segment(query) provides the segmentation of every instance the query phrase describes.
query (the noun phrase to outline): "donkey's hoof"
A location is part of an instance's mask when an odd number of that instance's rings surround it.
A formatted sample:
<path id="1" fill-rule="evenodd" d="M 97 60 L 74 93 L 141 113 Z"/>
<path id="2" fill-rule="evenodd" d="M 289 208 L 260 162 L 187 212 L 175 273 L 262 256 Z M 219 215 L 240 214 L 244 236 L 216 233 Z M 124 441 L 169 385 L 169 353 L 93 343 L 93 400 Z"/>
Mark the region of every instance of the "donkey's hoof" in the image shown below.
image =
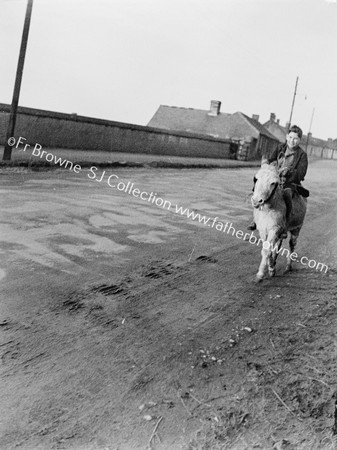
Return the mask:
<path id="1" fill-rule="evenodd" d="M 269 272 L 269 277 L 274 277 L 276 273 L 276 269 L 270 269 Z"/>
<path id="2" fill-rule="evenodd" d="M 287 265 L 283 273 L 283 274 L 287 274 L 287 273 L 292 271 L 293 270 L 291 265 Z"/>
<path id="3" fill-rule="evenodd" d="M 255 282 L 258 283 L 262 282 L 264 278 L 263 275 L 261 275 L 257 274 L 255 278 Z"/>

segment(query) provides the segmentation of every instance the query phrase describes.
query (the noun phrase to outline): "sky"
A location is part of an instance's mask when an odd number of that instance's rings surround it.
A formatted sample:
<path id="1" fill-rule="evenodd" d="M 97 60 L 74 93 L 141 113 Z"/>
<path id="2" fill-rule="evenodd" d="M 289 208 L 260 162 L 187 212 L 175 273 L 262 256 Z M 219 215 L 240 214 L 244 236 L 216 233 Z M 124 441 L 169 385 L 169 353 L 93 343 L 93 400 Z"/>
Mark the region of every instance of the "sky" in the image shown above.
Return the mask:
<path id="1" fill-rule="evenodd" d="M 208 110 L 211 100 L 221 100 L 221 112 L 232 113 L 240 111 L 248 115 L 258 114 L 264 124 L 274 112 L 283 125 L 289 120 L 296 80 L 299 76 L 292 121 L 308 133 L 312 118 L 312 135 L 325 139 L 337 137 L 337 0 L 34 0 L 30 30 L 23 76 L 19 105 L 24 106 L 136 124 L 146 125 L 161 104 L 166 105 Z M 11 103 L 27 0 L 0 0 L 0 103 Z"/>

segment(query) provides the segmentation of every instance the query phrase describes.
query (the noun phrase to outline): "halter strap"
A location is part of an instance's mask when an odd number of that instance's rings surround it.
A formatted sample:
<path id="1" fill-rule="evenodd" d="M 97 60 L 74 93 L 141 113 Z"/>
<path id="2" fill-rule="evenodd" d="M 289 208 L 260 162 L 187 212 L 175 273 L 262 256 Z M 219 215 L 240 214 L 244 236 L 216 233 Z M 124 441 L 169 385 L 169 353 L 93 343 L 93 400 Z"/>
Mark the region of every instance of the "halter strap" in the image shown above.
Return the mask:
<path id="1" fill-rule="evenodd" d="M 275 186 L 272 191 L 268 198 L 264 201 L 264 204 L 268 202 L 273 196 L 275 194 L 276 190 L 279 185 L 279 183 L 278 181 L 276 185 L 275 183 Z"/>

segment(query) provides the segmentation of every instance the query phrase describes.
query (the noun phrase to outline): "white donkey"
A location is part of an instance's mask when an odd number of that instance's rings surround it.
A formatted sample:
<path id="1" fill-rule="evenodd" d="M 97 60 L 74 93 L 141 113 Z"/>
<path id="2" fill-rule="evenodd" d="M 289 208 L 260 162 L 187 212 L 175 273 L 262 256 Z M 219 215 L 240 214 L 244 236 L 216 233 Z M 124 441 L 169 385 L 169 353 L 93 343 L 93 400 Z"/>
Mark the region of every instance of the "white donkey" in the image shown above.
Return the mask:
<path id="1" fill-rule="evenodd" d="M 292 270 L 292 260 L 290 256 L 294 251 L 297 241 L 298 236 L 303 224 L 307 205 L 307 200 L 301 196 L 296 192 L 292 199 L 293 205 L 288 224 L 286 224 L 286 205 L 277 169 L 275 164 L 262 164 L 261 168 L 254 177 L 255 185 L 253 194 L 251 198 L 251 202 L 254 209 L 254 219 L 261 238 L 264 243 L 261 253 L 262 257 L 258 272 L 256 276 L 257 281 L 261 281 L 264 277 L 267 269 L 271 277 L 275 275 L 275 268 L 278 252 L 282 244 L 282 235 L 285 225 L 290 233 L 290 238 L 289 242 L 290 252 L 287 257 L 287 264 L 285 272 Z"/>

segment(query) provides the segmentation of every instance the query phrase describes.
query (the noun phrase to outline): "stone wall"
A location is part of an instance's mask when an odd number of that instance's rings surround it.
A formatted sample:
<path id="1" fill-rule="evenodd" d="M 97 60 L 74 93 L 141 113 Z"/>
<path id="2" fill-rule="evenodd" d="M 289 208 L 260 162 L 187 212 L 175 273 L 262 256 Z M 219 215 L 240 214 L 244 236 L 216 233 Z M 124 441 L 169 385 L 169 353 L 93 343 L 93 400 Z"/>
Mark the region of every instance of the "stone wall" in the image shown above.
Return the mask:
<path id="1" fill-rule="evenodd" d="M 33 145 L 37 143 L 48 148 L 67 148 L 83 150 L 95 150 L 117 152 L 124 152 L 196 157 L 221 158 L 236 158 L 237 145 L 229 140 L 219 139 L 202 135 L 180 132 L 167 131 L 149 127 L 85 117 L 74 114 L 66 114 L 29 108 L 19 107 L 15 131 L 15 138 L 21 136 L 26 138 L 26 143 Z M 0 103 L 0 144 L 4 145 L 10 110 L 10 105 Z"/>

